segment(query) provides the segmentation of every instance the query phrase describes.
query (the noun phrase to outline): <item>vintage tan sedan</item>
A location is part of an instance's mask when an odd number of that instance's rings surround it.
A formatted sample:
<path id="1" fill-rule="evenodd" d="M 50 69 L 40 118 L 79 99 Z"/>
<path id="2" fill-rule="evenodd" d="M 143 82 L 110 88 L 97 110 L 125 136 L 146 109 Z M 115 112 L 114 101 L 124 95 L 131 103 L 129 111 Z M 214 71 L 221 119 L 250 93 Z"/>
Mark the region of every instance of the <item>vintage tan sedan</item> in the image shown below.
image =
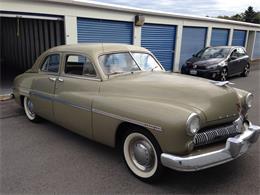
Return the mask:
<path id="1" fill-rule="evenodd" d="M 228 82 L 217 82 L 173 73 L 165 72 L 161 64 L 148 50 L 137 46 L 118 44 L 75 44 L 55 47 L 42 54 L 31 69 L 16 78 L 14 84 L 14 95 L 17 102 L 24 107 L 26 115 L 30 121 L 38 121 L 40 116 L 86 137 L 106 145 L 119 148 L 130 171 L 137 177 L 145 181 L 151 181 L 159 177 L 165 167 L 182 171 L 196 171 L 224 163 L 233 160 L 246 152 L 251 144 L 255 143 L 259 137 L 260 127 L 251 124 L 247 117 L 247 113 L 252 104 L 253 97 L 251 93 L 231 87 Z"/>

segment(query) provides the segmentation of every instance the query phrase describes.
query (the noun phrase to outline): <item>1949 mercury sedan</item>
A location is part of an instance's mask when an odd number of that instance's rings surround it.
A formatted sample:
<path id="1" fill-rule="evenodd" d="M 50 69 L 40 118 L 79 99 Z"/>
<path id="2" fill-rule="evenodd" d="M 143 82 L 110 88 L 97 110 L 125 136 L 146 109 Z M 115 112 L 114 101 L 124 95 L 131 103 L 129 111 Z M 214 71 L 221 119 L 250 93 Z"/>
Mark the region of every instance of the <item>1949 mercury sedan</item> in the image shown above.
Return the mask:
<path id="1" fill-rule="evenodd" d="M 250 123 L 247 117 L 247 113 L 252 104 L 253 97 L 251 93 L 238 89 L 230 87 L 227 82 L 219 82 L 177 74 L 165 72 L 158 60 L 147 50 L 137 46 L 118 44 L 75 44 L 55 47 L 42 54 L 31 69 L 16 78 L 14 84 L 14 95 L 17 102 L 23 106 L 27 117 L 31 121 L 37 121 L 39 117 L 47 119 L 86 137 L 106 145 L 119 148 L 130 171 L 137 177 L 145 181 L 152 181 L 162 173 L 164 167 L 182 171 L 196 171 L 224 163 L 233 160 L 246 152 L 251 144 L 255 143 L 259 137 L 260 127 Z"/>

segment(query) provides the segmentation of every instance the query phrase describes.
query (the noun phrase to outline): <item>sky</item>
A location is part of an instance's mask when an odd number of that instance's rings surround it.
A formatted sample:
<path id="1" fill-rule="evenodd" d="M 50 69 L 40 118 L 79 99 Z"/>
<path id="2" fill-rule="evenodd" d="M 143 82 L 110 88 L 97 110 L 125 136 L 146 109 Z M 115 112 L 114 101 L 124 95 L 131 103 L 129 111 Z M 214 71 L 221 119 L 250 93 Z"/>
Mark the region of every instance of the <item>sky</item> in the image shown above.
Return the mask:
<path id="1" fill-rule="evenodd" d="M 253 6 L 255 11 L 260 11 L 260 0 L 91 0 L 94 1 L 119 5 L 128 6 L 136 8 L 142 8 L 168 12 L 184 14 L 202 16 L 209 16 L 213 17 L 221 15 L 225 15 L 230 16 L 239 13 L 244 12 L 248 6 Z M 87 0 L 78 0 L 81 1 L 89 1 Z"/>

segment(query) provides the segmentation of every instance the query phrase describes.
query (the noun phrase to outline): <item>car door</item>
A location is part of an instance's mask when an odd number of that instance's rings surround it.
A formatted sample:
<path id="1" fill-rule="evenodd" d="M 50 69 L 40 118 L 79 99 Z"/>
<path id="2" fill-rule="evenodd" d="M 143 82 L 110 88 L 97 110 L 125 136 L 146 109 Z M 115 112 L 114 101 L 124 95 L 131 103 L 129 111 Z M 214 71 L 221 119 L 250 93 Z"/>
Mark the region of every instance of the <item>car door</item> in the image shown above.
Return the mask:
<path id="1" fill-rule="evenodd" d="M 239 57 L 240 61 L 239 72 L 237 73 L 241 73 L 243 72 L 245 68 L 248 63 L 248 57 L 244 49 L 241 47 L 242 48 L 238 48 L 238 51 L 240 58 Z"/>
<path id="2" fill-rule="evenodd" d="M 92 138 L 92 100 L 98 95 L 100 83 L 100 80 L 97 75 L 94 66 L 91 61 L 86 55 L 82 54 L 68 53 L 64 53 L 63 58 L 63 66 L 61 74 L 57 80 L 55 91 L 54 113 L 56 122 L 61 125 L 71 130 L 90 138 Z"/>
<path id="3" fill-rule="evenodd" d="M 233 75 L 237 73 L 238 71 L 239 73 L 240 67 L 240 57 L 238 52 L 237 49 L 234 49 L 231 54 L 229 58 L 228 67 L 228 73 L 229 75 Z"/>
<path id="4" fill-rule="evenodd" d="M 34 106 L 34 110 L 38 115 L 42 117 L 53 121 L 53 108 L 54 92 L 56 81 L 58 77 L 59 72 L 60 62 L 61 55 L 58 53 L 53 53 L 46 55 L 43 59 L 42 63 L 41 63 L 38 75 L 34 79 L 32 83 L 30 95 Z"/>

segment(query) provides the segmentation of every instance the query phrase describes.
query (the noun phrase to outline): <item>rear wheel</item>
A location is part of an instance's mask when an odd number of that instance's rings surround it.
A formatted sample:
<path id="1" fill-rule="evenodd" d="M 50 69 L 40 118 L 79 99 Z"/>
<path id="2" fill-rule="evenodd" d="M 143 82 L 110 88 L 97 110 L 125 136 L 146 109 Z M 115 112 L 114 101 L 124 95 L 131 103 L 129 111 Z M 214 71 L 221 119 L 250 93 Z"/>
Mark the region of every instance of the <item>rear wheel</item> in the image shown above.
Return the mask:
<path id="1" fill-rule="evenodd" d="M 23 100 L 23 104 L 25 113 L 28 119 L 33 122 L 37 122 L 39 121 L 39 117 L 34 113 L 33 109 L 34 107 L 32 102 L 29 97 L 24 97 Z"/>
<path id="2" fill-rule="evenodd" d="M 226 67 L 222 68 L 222 69 L 219 76 L 219 80 L 222 81 L 226 81 L 228 77 L 228 69 Z"/>
<path id="3" fill-rule="evenodd" d="M 247 64 L 244 69 L 243 74 L 242 72 L 242 76 L 247 77 L 249 75 L 250 71 L 250 64 Z"/>
<path id="4" fill-rule="evenodd" d="M 151 135 L 141 130 L 136 130 L 128 133 L 124 137 L 122 147 L 122 151 L 124 159 L 129 169 L 135 176 L 143 181 L 147 182 L 151 182 L 159 178 L 160 175 L 162 174 L 163 168 L 160 161 L 161 150 L 157 143 Z"/>

